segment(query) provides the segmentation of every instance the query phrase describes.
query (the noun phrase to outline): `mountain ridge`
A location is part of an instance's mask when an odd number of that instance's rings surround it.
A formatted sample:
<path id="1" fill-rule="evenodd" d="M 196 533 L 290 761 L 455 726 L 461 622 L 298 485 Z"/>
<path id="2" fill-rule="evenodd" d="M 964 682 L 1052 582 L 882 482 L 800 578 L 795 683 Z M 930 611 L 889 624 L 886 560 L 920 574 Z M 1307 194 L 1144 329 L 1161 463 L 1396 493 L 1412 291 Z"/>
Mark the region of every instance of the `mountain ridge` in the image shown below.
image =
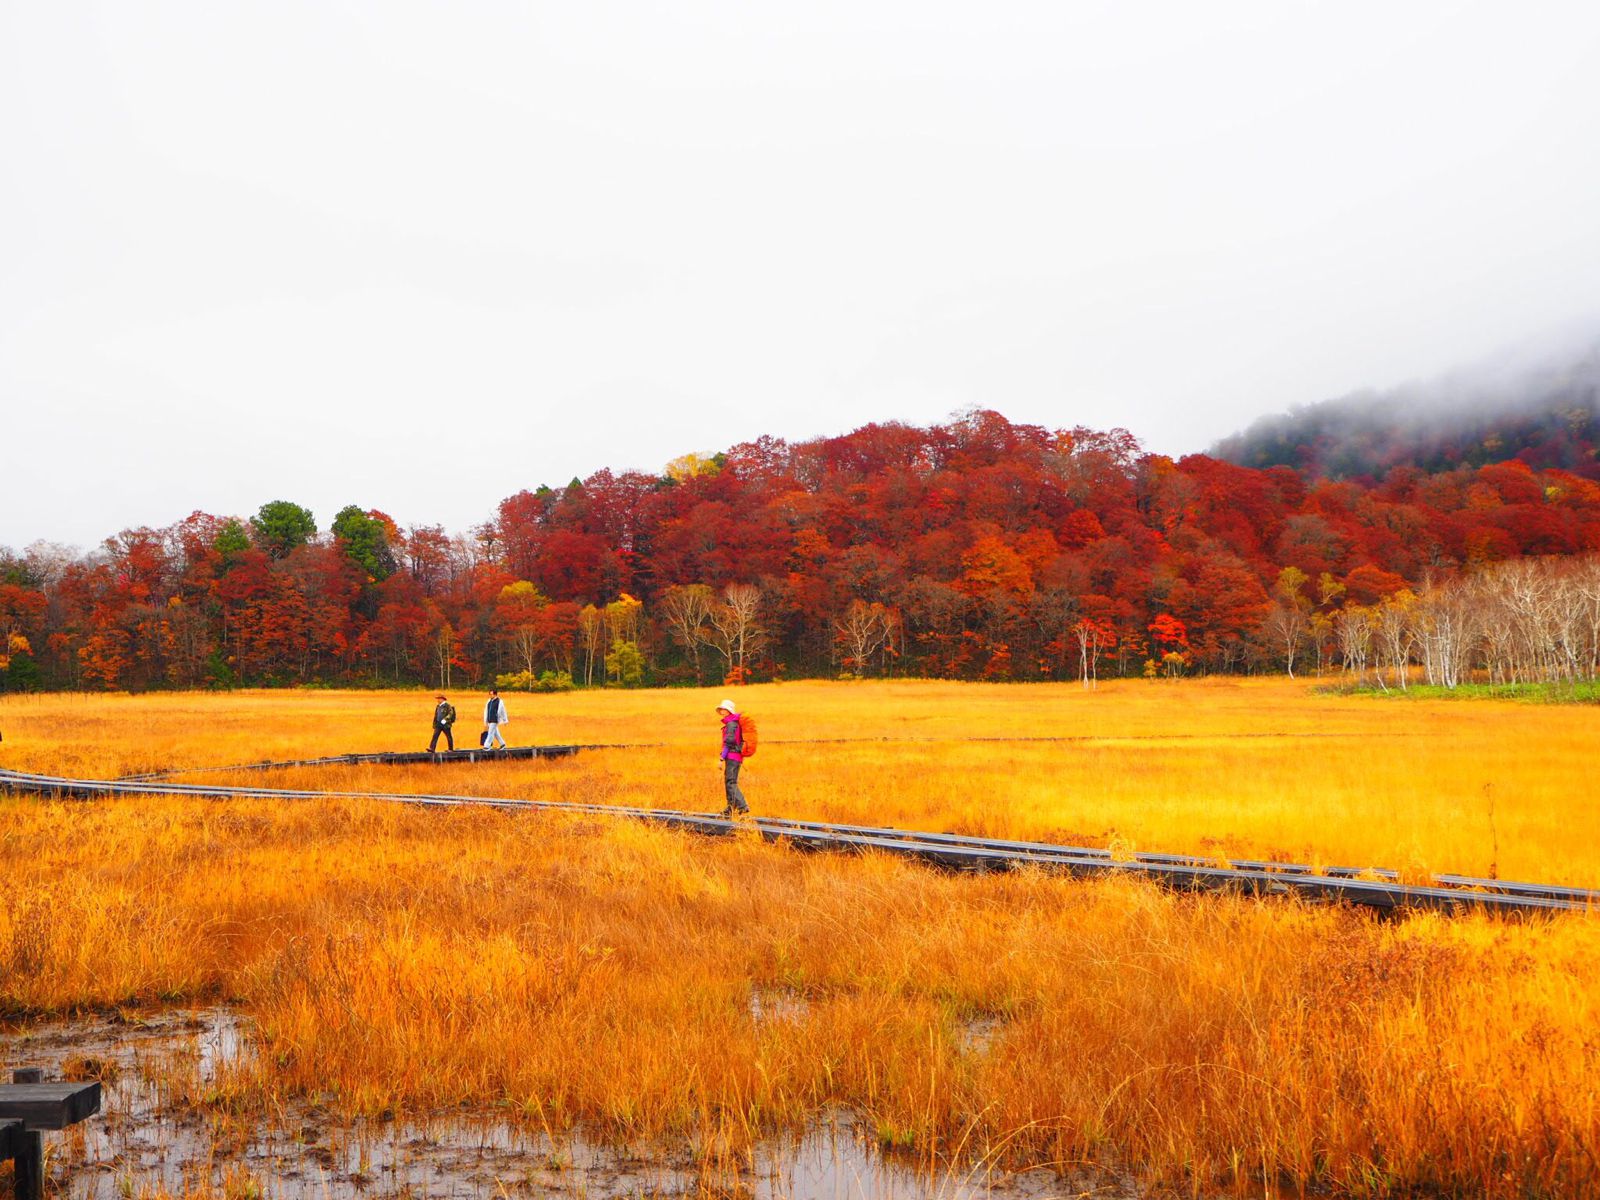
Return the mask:
<path id="1" fill-rule="evenodd" d="M 1376 482 L 1398 467 L 1414 468 L 1429 474 L 1517 459 L 1536 469 L 1557 468 L 1591 479 L 1600 479 L 1600 333 L 1574 345 L 1506 355 L 1426 381 L 1379 390 L 1367 389 L 1260 417 L 1243 430 L 1217 442 L 1204 453 L 1237 465 L 1259 468 L 1290 466 L 1312 478 Z"/>

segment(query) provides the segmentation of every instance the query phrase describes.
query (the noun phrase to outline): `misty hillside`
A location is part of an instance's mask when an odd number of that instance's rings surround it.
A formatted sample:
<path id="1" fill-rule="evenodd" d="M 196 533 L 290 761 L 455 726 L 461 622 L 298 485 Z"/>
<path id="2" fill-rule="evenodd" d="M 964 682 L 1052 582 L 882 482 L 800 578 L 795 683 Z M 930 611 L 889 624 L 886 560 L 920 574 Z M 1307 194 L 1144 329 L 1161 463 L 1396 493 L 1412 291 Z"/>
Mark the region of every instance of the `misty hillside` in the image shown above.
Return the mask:
<path id="1" fill-rule="evenodd" d="M 1408 385 L 1383 392 L 1366 391 L 1265 417 L 1211 448 L 1212 456 L 1249 467 L 1291 466 L 1318 477 L 1379 480 L 1395 467 L 1412 466 L 1429 473 L 1517 458 L 1536 468 L 1557 467 L 1600 480 L 1600 337 L 1576 347 L 1503 358 L 1426 383 Z"/>

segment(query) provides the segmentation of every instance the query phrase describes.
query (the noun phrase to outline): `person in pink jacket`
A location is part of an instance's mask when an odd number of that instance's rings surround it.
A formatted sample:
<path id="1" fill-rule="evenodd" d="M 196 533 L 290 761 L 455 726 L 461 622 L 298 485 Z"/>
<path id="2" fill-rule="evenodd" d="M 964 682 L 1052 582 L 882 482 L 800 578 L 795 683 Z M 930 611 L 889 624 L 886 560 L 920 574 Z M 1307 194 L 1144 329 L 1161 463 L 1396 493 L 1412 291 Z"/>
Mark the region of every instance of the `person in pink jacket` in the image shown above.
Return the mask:
<path id="1" fill-rule="evenodd" d="M 716 710 L 722 722 L 722 737 L 720 757 L 724 765 L 724 778 L 726 805 L 721 815 L 725 817 L 748 815 L 750 810 L 738 783 L 739 774 L 743 758 L 743 738 L 738 711 L 733 700 L 725 699 Z"/>

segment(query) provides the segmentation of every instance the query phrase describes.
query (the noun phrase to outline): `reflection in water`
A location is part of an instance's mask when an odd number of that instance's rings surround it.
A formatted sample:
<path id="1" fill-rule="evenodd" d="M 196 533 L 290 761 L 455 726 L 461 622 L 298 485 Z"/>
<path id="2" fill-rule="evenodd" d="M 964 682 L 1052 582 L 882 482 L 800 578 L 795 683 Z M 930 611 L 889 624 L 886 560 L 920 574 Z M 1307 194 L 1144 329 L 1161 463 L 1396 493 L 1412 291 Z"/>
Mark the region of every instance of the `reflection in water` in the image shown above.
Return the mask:
<path id="1" fill-rule="evenodd" d="M 453 1113 L 407 1121 L 342 1120 L 314 1101 L 299 1102 L 266 1121 L 230 1117 L 204 1107 L 206 1096 L 229 1070 L 249 1070 L 253 1048 L 247 1019 L 223 1007 L 128 1020 L 111 1016 L 0 1033 L 0 1061 L 44 1068 L 48 1077 L 99 1077 L 105 1085 L 102 1115 L 62 1134 L 48 1135 L 60 1195 L 78 1200 L 118 1200 L 160 1188 L 176 1193 L 206 1188 L 270 1200 L 362 1200 L 387 1196 L 476 1197 L 562 1194 L 589 1198 L 711 1195 L 748 1200 L 911 1200 L 915 1198 L 1021 1200 L 1064 1195 L 1127 1196 L 1128 1191 L 1067 1187 L 1048 1171 L 1009 1176 L 978 1169 L 929 1175 L 886 1160 L 854 1134 L 847 1116 L 821 1122 L 802 1137 L 760 1145 L 752 1168 L 703 1169 L 688 1152 L 640 1151 Z M 759 1017 L 783 1020 L 803 1001 L 776 993 L 757 999 Z"/>

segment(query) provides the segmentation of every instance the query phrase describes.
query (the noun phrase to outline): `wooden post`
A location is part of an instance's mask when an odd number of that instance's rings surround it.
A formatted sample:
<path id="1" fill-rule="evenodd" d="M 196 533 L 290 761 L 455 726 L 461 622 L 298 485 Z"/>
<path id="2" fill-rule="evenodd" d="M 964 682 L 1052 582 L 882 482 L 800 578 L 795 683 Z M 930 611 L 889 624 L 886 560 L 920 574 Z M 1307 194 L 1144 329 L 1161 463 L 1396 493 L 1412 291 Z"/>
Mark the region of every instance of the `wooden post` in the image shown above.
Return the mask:
<path id="1" fill-rule="evenodd" d="M 17 1200 L 43 1200 L 43 1169 L 42 1136 L 38 1131 L 22 1131 L 14 1158 L 14 1193 Z M 37 1068 L 20 1068 L 13 1071 L 13 1083 L 29 1084 L 42 1082 L 42 1070 Z"/>

